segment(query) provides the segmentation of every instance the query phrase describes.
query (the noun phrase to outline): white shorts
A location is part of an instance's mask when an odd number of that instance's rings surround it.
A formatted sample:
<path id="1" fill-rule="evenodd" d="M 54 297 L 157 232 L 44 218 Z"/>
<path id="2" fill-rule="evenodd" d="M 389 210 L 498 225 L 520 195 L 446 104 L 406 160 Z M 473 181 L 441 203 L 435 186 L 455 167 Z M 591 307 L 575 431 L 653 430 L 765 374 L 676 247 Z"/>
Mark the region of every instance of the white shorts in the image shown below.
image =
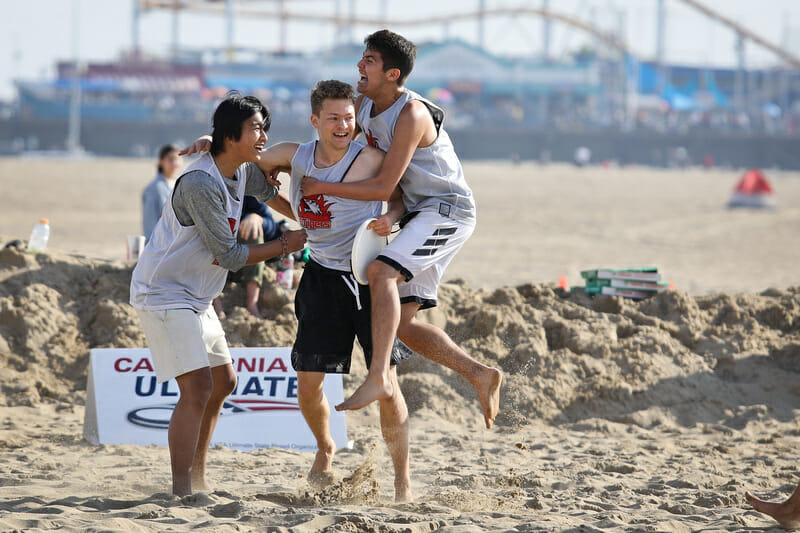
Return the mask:
<path id="1" fill-rule="evenodd" d="M 204 367 L 214 367 L 232 363 L 231 357 L 222 326 L 213 309 L 210 305 L 207 310 L 201 313 L 196 313 L 190 309 L 173 309 L 153 311 L 138 309 L 137 310 L 147 341 L 158 383 L 162 382 Z"/>
<path id="2" fill-rule="evenodd" d="M 436 212 L 423 211 L 410 220 L 381 253 L 378 259 L 399 271 L 406 279 L 398 286 L 401 303 L 416 302 L 420 304 L 420 310 L 436 306 L 438 288 L 446 268 L 463 245 L 472 234 L 475 228 L 475 221 L 466 222 L 443 216 Z"/>

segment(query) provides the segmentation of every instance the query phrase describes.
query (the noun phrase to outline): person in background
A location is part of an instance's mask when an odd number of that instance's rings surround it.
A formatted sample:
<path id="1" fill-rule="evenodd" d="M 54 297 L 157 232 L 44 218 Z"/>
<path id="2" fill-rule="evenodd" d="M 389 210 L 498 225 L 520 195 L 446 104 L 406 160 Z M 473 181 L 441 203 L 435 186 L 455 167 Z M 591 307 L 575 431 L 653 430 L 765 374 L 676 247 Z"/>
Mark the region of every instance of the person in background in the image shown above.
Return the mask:
<path id="1" fill-rule="evenodd" d="M 244 244 L 259 244 L 279 238 L 286 229 L 286 222 L 276 222 L 267 205 L 251 196 L 245 196 L 242 217 L 237 238 L 238 242 Z M 247 265 L 238 271 L 229 273 L 228 280 L 245 285 L 245 307 L 251 315 L 256 318 L 263 319 L 258 306 L 264 274 L 264 261 L 251 265 Z M 220 296 L 213 301 L 213 306 L 219 318 L 222 319 L 226 317 Z"/>
<path id="2" fill-rule="evenodd" d="M 166 144 L 159 149 L 158 156 L 158 171 L 156 176 L 144 189 L 142 195 L 142 228 L 146 241 L 149 241 L 152 231 L 160 217 L 164 206 L 172 191 L 183 161 L 179 153 L 179 148 L 173 144 Z"/>

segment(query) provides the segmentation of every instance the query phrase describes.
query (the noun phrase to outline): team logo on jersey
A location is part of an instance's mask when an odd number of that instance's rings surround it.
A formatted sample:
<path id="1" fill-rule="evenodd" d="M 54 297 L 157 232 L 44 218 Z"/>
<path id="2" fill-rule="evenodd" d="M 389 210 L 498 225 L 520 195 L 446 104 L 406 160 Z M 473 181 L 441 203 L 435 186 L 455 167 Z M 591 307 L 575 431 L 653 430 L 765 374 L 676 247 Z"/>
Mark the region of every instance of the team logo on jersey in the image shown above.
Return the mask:
<path id="1" fill-rule="evenodd" d="M 330 229 L 333 216 L 330 211 L 330 207 L 334 204 L 326 202 L 324 195 L 315 195 L 311 196 L 306 196 L 301 199 L 298 209 L 299 222 L 302 227 L 306 229 Z"/>
<path id="2" fill-rule="evenodd" d="M 367 144 L 375 148 L 380 148 L 377 137 L 372 134 L 370 130 L 367 130 L 365 133 L 366 141 L 367 139 Z"/>
<path id="3" fill-rule="evenodd" d="M 237 234 L 236 233 L 236 219 L 230 218 L 227 219 L 228 221 L 233 235 Z M 214 259 L 212 262 L 213 265 L 219 265 L 218 259 Z"/>

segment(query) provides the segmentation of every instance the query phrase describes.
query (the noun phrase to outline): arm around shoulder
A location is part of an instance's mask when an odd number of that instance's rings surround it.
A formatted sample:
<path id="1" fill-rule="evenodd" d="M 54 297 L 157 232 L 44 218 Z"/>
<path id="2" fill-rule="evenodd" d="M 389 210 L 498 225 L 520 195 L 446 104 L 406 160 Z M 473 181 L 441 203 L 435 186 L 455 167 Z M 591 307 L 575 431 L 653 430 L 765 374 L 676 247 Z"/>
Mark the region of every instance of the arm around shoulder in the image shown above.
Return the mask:
<path id="1" fill-rule="evenodd" d="M 435 139 L 436 134 L 435 127 L 429 113 L 422 102 L 411 101 L 404 108 L 395 125 L 394 135 L 390 147 L 384 156 L 377 172 L 370 178 L 365 178 L 364 182 L 357 185 L 347 184 L 340 184 L 345 188 L 362 189 L 361 195 L 357 196 L 351 194 L 340 194 L 346 197 L 366 200 L 377 199 L 388 201 L 401 179 L 412 159 L 415 151 L 419 147 L 432 143 Z M 376 157 L 372 155 L 367 157 Z"/>
<path id="2" fill-rule="evenodd" d="M 385 156 L 384 152 L 376 148 L 369 146 L 365 146 L 361 151 L 342 181 L 345 182 L 352 182 L 359 181 L 375 177 L 379 172 Z"/>
<path id="3" fill-rule="evenodd" d="M 300 144 L 293 142 L 281 142 L 261 152 L 261 159 L 255 163 L 266 175 L 274 170 L 279 170 L 285 172 L 291 172 L 291 162 Z"/>
<path id="4" fill-rule="evenodd" d="M 290 200 L 283 192 L 279 192 L 279 194 L 273 199 L 266 203 L 271 208 L 286 217 L 292 220 L 297 220 L 292 210 Z"/>

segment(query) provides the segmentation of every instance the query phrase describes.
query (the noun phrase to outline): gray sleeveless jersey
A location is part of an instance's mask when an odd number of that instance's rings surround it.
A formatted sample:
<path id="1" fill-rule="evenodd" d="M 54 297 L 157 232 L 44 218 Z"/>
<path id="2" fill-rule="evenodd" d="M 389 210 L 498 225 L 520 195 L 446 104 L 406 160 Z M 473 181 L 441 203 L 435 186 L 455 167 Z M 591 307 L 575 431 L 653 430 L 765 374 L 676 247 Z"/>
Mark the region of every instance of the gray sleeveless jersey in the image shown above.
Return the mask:
<path id="1" fill-rule="evenodd" d="M 394 135 L 395 124 L 404 106 L 412 99 L 422 101 L 431 113 L 438 132 L 437 139 L 427 147 L 418 147 L 414 152 L 410 162 L 399 183 L 402 190 L 405 207 L 410 211 L 436 211 L 447 216 L 463 219 L 475 219 L 475 205 L 472 192 L 465 180 L 462 167 L 449 137 L 442 125 L 444 114 L 442 110 L 416 93 L 406 89 L 401 97 L 390 107 L 376 116 L 372 117 L 373 101 L 367 97 L 363 98 L 357 117 L 357 121 L 369 144 L 384 151 L 388 151 Z"/>
<path id="2" fill-rule="evenodd" d="M 217 264 L 212 252 L 205 246 L 196 225 L 183 226 L 174 211 L 172 202 L 168 201 L 158 222 L 133 271 L 130 289 L 130 303 L 135 308 L 149 310 L 187 308 L 200 313 L 208 308 L 212 300 L 222 292 L 229 271 Z M 237 234 L 242 208 L 242 199 L 246 190 L 247 178 L 246 165 L 240 166 L 236 171 L 238 189 L 235 197 L 228 190 L 212 156 L 207 153 L 184 170 L 184 175 L 197 170 L 205 172 L 218 182 L 226 193 L 224 209 L 233 236 Z"/>
<path id="3" fill-rule="evenodd" d="M 303 176 L 313 177 L 321 181 L 332 182 L 340 182 L 364 146 L 356 142 L 351 142 L 347 154 L 339 161 L 330 167 L 319 168 L 314 165 L 314 153 L 317 141 L 300 144 L 291 162 L 290 200 L 292 209 L 298 222 L 307 231 L 307 241 L 311 258 L 322 266 L 336 270 L 351 271 L 350 261 L 353 242 L 356 231 L 363 221 L 381 214 L 384 205 L 379 201 L 365 201 L 349 199 L 328 195 L 303 196 L 299 187 Z"/>

